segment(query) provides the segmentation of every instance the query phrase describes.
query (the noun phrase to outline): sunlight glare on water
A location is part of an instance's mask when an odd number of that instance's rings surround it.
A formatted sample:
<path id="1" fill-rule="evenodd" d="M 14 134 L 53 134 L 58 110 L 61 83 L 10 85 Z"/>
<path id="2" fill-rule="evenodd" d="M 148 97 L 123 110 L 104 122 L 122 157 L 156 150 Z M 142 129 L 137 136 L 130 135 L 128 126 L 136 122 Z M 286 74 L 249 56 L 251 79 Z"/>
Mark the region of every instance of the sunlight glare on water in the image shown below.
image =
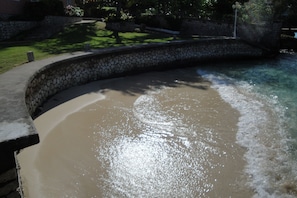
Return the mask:
<path id="1" fill-rule="evenodd" d="M 70 100 L 43 114 L 34 121 L 39 132 L 47 131 L 41 137 L 41 144 L 22 151 L 19 156 L 25 192 L 28 197 L 198 197 L 251 197 L 253 192 L 247 186 L 247 176 L 244 171 L 245 163 L 243 156 L 246 150 L 236 143 L 236 137 L 239 112 L 235 110 L 227 103 L 223 101 L 218 92 L 211 88 L 209 82 L 202 79 L 193 68 L 144 74 L 111 80 L 96 82 L 76 88 L 76 90 L 90 90 L 87 86 L 94 87 L 92 93 Z M 82 106 L 73 112 L 73 102 L 82 97 L 91 97 L 99 99 L 90 103 L 79 100 Z M 64 97 L 62 92 L 60 96 L 54 96 L 51 100 L 56 101 Z M 71 113 L 60 115 L 67 106 Z M 57 122 L 57 115 L 63 118 Z"/>
<path id="2" fill-rule="evenodd" d="M 119 194 L 124 194 L 130 197 L 138 196 L 142 197 L 161 196 L 205 196 L 205 194 L 213 189 L 213 184 L 209 176 L 208 169 L 213 169 L 223 164 L 212 162 L 213 155 L 218 156 L 224 152 L 215 147 L 217 143 L 213 133 L 212 129 L 192 125 L 188 126 L 184 121 L 191 121 L 190 114 L 183 113 L 184 109 L 182 103 L 183 103 L 195 112 L 194 106 L 199 106 L 199 101 L 188 99 L 171 98 L 169 93 L 173 90 L 163 88 L 162 90 L 152 91 L 145 95 L 138 97 L 133 106 L 132 115 L 128 109 L 121 123 L 128 123 L 130 120 L 136 128 L 132 132 L 129 125 L 122 124 L 116 128 L 118 134 L 123 134 L 110 142 L 97 148 L 98 154 L 98 159 L 104 167 L 108 167 L 108 178 L 104 179 L 106 187 L 105 193 Z M 113 132 L 100 127 L 101 140 L 105 134 L 109 134 Z M 168 103 L 174 104 L 170 107 Z"/>

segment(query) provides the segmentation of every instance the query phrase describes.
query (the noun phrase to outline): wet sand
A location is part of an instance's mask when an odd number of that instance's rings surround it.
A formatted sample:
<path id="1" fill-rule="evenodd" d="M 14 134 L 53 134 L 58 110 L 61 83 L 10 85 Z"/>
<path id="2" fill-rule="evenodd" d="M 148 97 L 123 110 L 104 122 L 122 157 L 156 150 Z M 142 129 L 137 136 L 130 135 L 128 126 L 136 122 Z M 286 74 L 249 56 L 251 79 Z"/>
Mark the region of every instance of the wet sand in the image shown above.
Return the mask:
<path id="1" fill-rule="evenodd" d="M 210 87 L 210 83 L 197 76 L 194 69 L 186 69 L 163 72 L 157 72 L 122 78 L 96 82 L 83 86 L 73 88 L 55 96 L 44 105 L 43 110 L 55 107 L 41 115 L 34 121 L 40 136 L 41 143 L 23 150 L 17 157 L 20 164 L 25 197 L 251 197 L 254 193 L 246 186 L 247 178 L 244 172 L 245 162 L 243 158 L 245 150 L 236 143 L 237 122 L 240 115 L 220 98 L 219 94 Z"/>

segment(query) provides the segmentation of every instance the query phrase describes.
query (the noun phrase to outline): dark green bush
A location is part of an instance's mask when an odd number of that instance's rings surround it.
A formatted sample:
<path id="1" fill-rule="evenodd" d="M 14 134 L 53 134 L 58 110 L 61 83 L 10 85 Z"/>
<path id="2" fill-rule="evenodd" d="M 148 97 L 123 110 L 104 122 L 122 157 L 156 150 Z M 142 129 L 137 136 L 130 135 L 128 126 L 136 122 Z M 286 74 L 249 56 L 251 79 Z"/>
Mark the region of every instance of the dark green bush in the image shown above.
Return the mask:
<path id="1" fill-rule="evenodd" d="M 97 8 L 99 4 L 96 2 L 91 2 L 84 4 L 80 5 L 81 7 L 84 11 L 84 15 L 87 17 L 98 17 L 96 16 L 97 14 Z"/>
<path id="2" fill-rule="evenodd" d="M 104 9 L 96 8 L 95 7 L 91 8 L 85 9 L 85 16 L 89 17 L 102 18 L 107 18 L 112 12 L 113 14 L 113 11 Z"/>

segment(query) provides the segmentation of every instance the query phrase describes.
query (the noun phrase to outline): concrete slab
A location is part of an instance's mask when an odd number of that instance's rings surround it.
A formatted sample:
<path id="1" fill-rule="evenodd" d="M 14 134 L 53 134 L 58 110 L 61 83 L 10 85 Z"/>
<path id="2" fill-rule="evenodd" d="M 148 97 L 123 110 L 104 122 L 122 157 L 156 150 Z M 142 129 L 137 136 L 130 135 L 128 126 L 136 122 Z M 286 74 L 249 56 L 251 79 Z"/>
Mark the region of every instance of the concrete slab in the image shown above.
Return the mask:
<path id="1" fill-rule="evenodd" d="M 58 56 L 38 61 L 30 62 L 17 67 L 7 72 L 0 75 L 0 144 L 0 150 L 3 151 L 7 150 L 11 151 L 15 151 L 30 146 L 39 142 L 37 131 L 32 123 L 32 119 L 30 116 L 26 107 L 25 99 L 25 95 L 27 84 L 32 75 L 41 68 L 52 63 L 59 61 L 92 53 L 93 52 L 78 52 L 74 53 L 65 54 Z"/>

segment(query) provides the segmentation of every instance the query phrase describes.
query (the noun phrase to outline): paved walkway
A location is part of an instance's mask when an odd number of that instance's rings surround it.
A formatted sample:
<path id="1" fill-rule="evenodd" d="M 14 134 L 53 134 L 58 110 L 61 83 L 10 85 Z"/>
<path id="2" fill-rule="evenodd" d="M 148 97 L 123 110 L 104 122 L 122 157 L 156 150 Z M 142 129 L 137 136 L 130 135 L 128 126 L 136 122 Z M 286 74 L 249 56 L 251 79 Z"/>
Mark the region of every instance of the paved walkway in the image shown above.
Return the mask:
<path id="1" fill-rule="evenodd" d="M 75 52 L 61 55 L 46 59 L 38 61 L 30 62 L 14 68 L 7 72 L 0 75 L 0 143 L 0 147 L 1 151 L 8 150 L 18 150 L 30 146 L 39 142 L 38 135 L 35 129 L 32 124 L 32 120 L 28 113 L 25 103 L 25 93 L 28 82 L 32 75 L 41 68 L 52 63 L 59 61 L 92 53 L 93 52 Z"/>
<path id="2" fill-rule="evenodd" d="M 93 53 L 91 52 L 75 52 L 54 57 L 38 61 L 30 62 L 17 67 L 3 74 L 0 74 L 0 144 L 0 149 L 17 150 L 24 148 L 39 142 L 37 131 L 32 126 L 32 119 L 28 115 L 27 109 L 25 103 L 25 93 L 28 81 L 34 73 L 44 66 L 55 62 L 74 57 Z M 45 36 L 44 31 L 48 31 L 48 26 L 45 30 L 42 26 L 38 31 L 36 30 L 34 34 L 28 36 L 28 39 L 35 39 L 41 36 Z M 155 28 L 147 28 L 151 31 L 160 32 L 175 35 L 177 35 L 179 32 Z M 77 23 L 93 23 L 97 20 L 83 20 Z M 100 51 L 105 49 L 101 49 Z"/>

